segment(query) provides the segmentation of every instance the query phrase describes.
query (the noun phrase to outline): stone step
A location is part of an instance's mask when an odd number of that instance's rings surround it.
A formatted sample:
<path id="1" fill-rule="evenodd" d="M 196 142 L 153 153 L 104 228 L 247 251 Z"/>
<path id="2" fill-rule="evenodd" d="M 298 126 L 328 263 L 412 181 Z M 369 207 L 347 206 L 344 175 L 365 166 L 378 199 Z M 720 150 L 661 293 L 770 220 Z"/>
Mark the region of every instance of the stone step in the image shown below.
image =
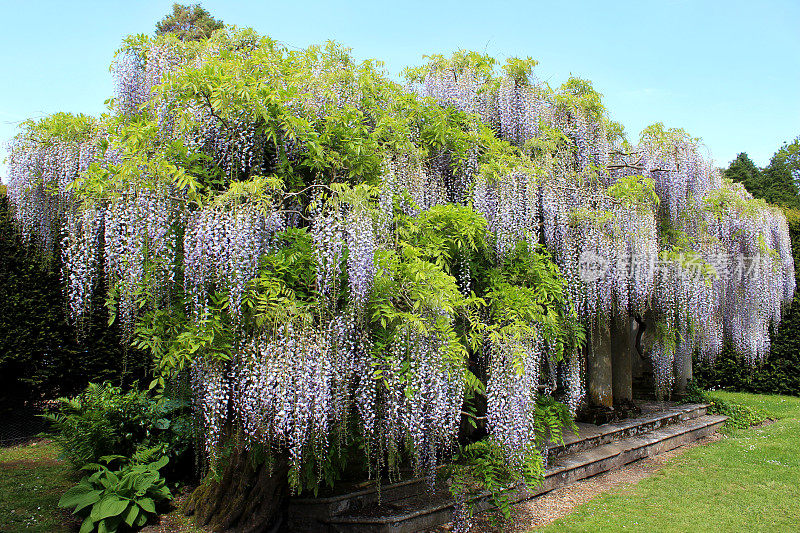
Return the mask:
<path id="1" fill-rule="evenodd" d="M 557 458 L 547 468 L 543 483 L 532 492 L 522 488 L 512 490 L 509 495 L 514 502 L 532 498 L 578 480 L 611 470 L 640 459 L 656 455 L 706 436 L 720 429 L 728 417 L 704 414 L 673 423 L 642 433 L 633 435 L 588 449 L 569 452 Z M 425 530 L 452 521 L 453 500 L 441 483 L 434 492 L 421 491 L 393 501 L 365 507 L 358 511 L 350 511 L 331 516 L 316 525 L 316 529 L 296 529 L 292 530 L 367 533 L 409 533 Z M 481 494 L 472 499 L 472 505 L 477 513 L 492 508 L 488 494 Z"/>
<path id="2" fill-rule="evenodd" d="M 357 512 L 363 509 L 373 509 L 379 505 L 390 510 L 393 502 L 422 495 L 426 497 L 446 489 L 429 486 L 428 479 L 412 476 L 405 480 L 384 484 L 380 487 L 374 482 L 344 493 L 326 497 L 310 498 L 294 498 L 291 503 L 290 515 L 304 518 L 296 520 L 296 530 L 313 531 L 315 525 L 331 516 Z M 663 402 L 647 402 L 640 404 L 643 413 L 636 417 L 598 426 L 590 424 L 578 423 L 578 434 L 569 432 L 563 436 L 564 444 L 549 444 L 548 449 L 548 464 L 557 458 L 568 453 L 584 450 L 634 435 L 645 433 L 664 426 L 706 414 L 707 404 L 691 404 L 679 405 Z"/>
<path id="3" fill-rule="evenodd" d="M 548 446 L 548 459 L 552 460 L 567 453 L 588 449 L 639 434 L 646 433 L 655 429 L 705 415 L 709 404 L 674 404 L 663 402 L 646 402 L 639 404 L 643 412 L 638 416 L 600 425 L 578 423 L 578 434 L 568 433 L 563 436 L 563 444 L 552 444 Z"/>

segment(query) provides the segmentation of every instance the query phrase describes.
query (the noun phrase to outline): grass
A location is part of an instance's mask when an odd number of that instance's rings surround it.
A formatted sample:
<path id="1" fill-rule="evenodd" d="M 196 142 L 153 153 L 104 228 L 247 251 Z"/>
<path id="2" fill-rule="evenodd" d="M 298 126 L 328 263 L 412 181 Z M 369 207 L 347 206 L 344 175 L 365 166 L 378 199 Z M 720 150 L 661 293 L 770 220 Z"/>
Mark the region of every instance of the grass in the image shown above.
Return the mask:
<path id="1" fill-rule="evenodd" d="M 677 457 L 655 475 L 636 484 L 612 491 L 576 508 L 572 513 L 541 530 L 547 532 L 597 532 L 607 531 L 676 532 L 695 531 L 800 532 L 800 455 L 797 450 L 800 439 L 800 398 L 714 391 L 713 395 L 727 402 L 734 402 L 766 411 L 778 420 L 773 423 L 747 429 L 729 429 L 720 441 L 694 448 Z"/>
<path id="2" fill-rule="evenodd" d="M 0 448 L 0 531 L 5 533 L 24 532 L 72 532 L 79 524 L 73 519 L 68 511 L 59 509 L 57 503 L 63 492 L 74 482 L 71 476 L 72 472 L 68 464 L 58 459 L 59 450 L 52 442 L 40 441 L 25 445 Z"/>

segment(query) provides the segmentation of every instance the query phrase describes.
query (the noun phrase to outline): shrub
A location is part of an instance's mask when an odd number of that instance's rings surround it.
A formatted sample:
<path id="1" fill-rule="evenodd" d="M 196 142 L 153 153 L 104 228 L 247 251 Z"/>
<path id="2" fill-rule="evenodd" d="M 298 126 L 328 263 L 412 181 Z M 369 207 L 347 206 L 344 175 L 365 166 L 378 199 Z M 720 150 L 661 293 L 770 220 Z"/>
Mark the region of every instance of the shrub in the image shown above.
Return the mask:
<path id="1" fill-rule="evenodd" d="M 687 386 L 687 394 L 683 401 L 690 403 L 705 403 L 709 404 L 708 411 L 710 413 L 729 417 L 725 424 L 726 429 L 734 428 L 743 429 L 760 424 L 772 417 L 769 413 L 762 409 L 754 408 L 733 402 L 728 402 L 714 395 L 713 392 L 708 392 L 699 387 L 696 382 L 690 382 Z"/>
<path id="2" fill-rule="evenodd" d="M 80 529 L 80 533 L 88 533 L 92 531 L 113 532 L 125 527 L 140 527 L 145 525 L 150 517 L 156 515 L 156 505 L 161 502 L 171 500 L 172 495 L 160 471 L 168 462 L 168 457 L 162 456 L 153 462 L 145 462 L 158 452 L 158 447 L 135 455 L 132 461 L 117 455 L 101 457 L 99 462 L 85 465 L 82 470 L 95 470 L 92 474 L 83 478 L 79 483 L 66 491 L 59 501 L 59 507 L 74 508 L 73 513 L 84 518 Z M 123 463 L 122 467 L 114 471 L 108 467 L 114 463 Z"/>
<path id="3" fill-rule="evenodd" d="M 142 448 L 158 448 L 162 454 L 176 459 L 184 455 L 191 443 L 191 426 L 187 401 L 166 398 L 155 400 L 148 397 L 146 393 L 134 389 L 127 392 L 108 383 L 98 384 L 90 383 L 86 390 L 75 398 L 60 398 L 58 413 L 43 415 L 54 424 L 50 435 L 61 447 L 65 457 L 79 469 L 87 463 L 96 463 L 101 457 L 113 455 L 129 457 Z"/>

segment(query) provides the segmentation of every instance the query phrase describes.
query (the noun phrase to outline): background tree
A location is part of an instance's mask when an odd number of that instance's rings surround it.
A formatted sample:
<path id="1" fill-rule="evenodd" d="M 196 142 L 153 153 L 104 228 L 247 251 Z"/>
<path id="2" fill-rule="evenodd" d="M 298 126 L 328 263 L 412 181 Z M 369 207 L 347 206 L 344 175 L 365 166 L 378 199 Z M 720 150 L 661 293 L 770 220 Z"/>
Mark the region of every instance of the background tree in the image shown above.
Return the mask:
<path id="1" fill-rule="evenodd" d="M 746 153 L 742 152 L 737 157 L 724 172 L 725 177 L 736 182 L 742 183 L 749 192 L 755 196 L 763 197 L 755 191 L 761 192 L 763 187 L 763 176 L 760 169 L 749 157 Z"/>
<path id="2" fill-rule="evenodd" d="M 724 172 L 725 177 L 743 184 L 747 190 L 757 198 L 761 198 L 771 203 L 795 209 L 800 208 L 800 192 L 797 187 L 800 179 L 800 137 L 790 144 L 786 144 L 774 154 L 769 163 L 764 169 L 759 169 L 750 159 L 746 153 L 740 153 L 737 157 Z"/>
<path id="3" fill-rule="evenodd" d="M 772 157 L 775 159 L 781 164 L 786 166 L 796 184 L 800 183 L 800 135 L 791 143 L 785 143 L 777 153 Z"/>
<path id="4" fill-rule="evenodd" d="M 188 6 L 177 3 L 173 4 L 173 12 L 156 24 L 156 34 L 160 35 L 168 33 L 172 33 L 182 40 L 187 41 L 204 39 L 210 37 L 214 31 L 223 27 L 223 22 L 212 17 L 210 13 L 198 4 Z"/>
<path id="5" fill-rule="evenodd" d="M 786 144 L 773 155 L 768 166 L 763 171 L 763 189 L 762 197 L 769 202 L 794 208 L 800 208 L 800 195 L 797 184 L 800 177 L 800 139 L 796 139 L 792 144 Z"/>

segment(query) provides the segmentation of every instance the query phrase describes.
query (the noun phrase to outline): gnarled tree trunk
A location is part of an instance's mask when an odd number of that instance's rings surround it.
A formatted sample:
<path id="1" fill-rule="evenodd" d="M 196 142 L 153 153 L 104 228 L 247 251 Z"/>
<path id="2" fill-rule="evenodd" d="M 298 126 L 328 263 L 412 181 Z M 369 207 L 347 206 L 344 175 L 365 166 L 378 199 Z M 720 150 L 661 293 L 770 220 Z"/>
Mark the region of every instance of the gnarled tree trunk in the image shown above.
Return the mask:
<path id="1" fill-rule="evenodd" d="M 287 531 L 287 514 L 289 490 L 288 483 L 289 460 L 286 455 L 277 456 L 271 465 L 262 463 L 255 466 L 247 452 L 237 451 L 225 460 L 224 470 L 216 480 L 210 474 L 191 495 L 184 505 L 183 511 L 188 516 L 193 516 L 197 525 L 209 527 L 216 532 L 247 533 L 275 533 Z"/>

